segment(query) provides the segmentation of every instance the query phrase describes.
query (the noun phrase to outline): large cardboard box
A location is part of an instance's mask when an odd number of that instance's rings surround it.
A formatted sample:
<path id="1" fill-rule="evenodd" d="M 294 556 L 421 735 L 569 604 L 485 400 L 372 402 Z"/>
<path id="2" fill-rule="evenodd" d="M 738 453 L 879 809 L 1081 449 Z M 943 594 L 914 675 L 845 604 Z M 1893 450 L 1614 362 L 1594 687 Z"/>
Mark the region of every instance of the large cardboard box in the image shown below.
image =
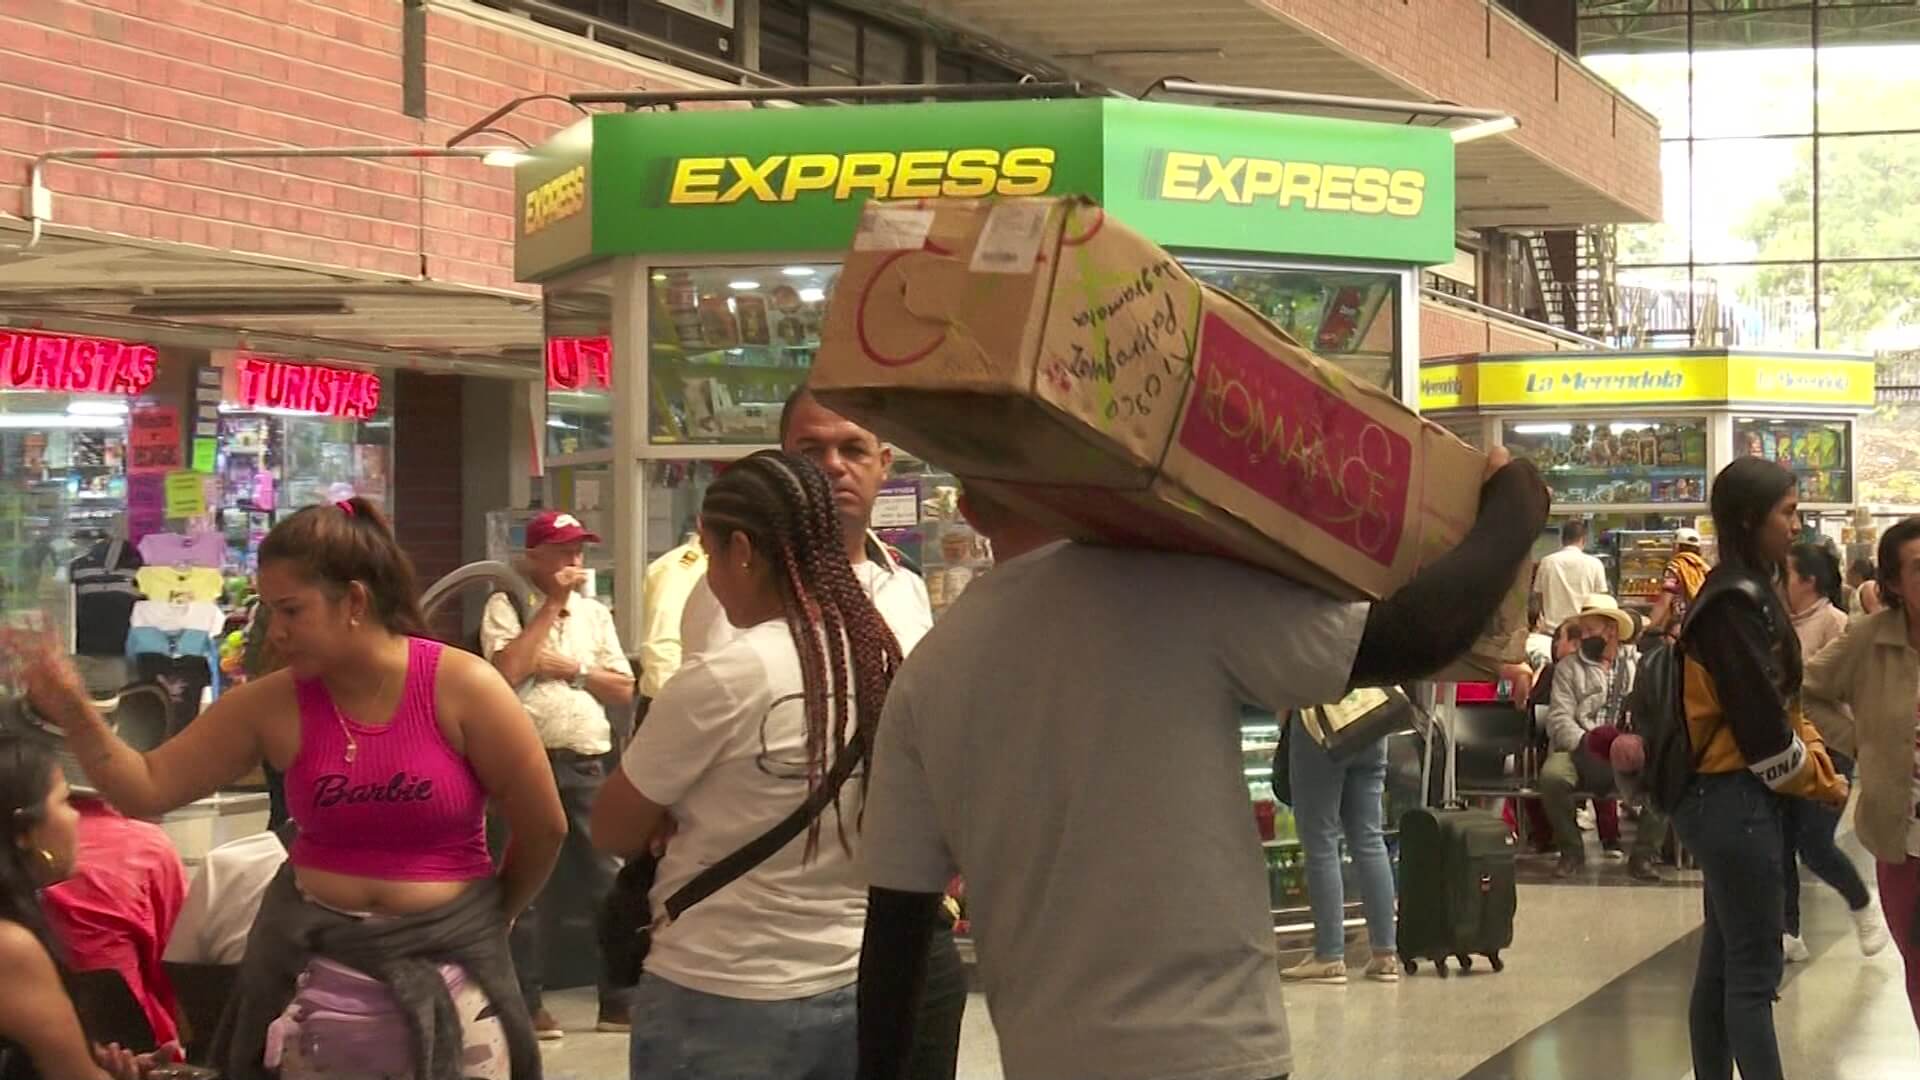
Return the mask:
<path id="1" fill-rule="evenodd" d="M 1008 199 L 869 203 L 831 303 L 809 383 L 823 402 L 900 446 L 1080 538 L 1231 557 L 1274 570 L 1342 598 L 1380 598 L 1462 539 L 1476 515 L 1485 457 L 1374 387 L 1357 383 L 1237 301 L 1198 283 L 1169 255 L 1083 199 Z M 1525 629 L 1525 584 L 1518 584 L 1491 636 L 1475 652 L 1486 662 L 1519 659 Z"/>

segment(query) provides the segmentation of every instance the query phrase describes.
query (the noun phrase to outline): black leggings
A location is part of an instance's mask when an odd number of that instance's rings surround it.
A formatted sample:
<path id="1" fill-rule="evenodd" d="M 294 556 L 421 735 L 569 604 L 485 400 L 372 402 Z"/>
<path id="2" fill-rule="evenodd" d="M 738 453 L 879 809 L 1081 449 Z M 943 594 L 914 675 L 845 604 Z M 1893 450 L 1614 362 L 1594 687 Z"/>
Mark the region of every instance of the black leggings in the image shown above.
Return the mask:
<path id="1" fill-rule="evenodd" d="M 954 1080 L 964 1014 L 969 989 L 968 978 L 951 930 L 943 926 L 937 930 L 932 939 L 921 1008 L 915 1025 L 914 1042 L 906 1075 L 909 1080 Z"/>

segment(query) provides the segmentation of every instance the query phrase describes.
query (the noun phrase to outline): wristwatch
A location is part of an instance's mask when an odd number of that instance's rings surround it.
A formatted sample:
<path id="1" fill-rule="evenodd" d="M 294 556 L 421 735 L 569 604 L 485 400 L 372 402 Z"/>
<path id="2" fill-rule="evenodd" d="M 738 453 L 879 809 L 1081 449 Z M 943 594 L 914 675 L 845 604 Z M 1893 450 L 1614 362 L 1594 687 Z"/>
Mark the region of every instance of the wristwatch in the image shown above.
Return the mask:
<path id="1" fill-rule="evenodd" d="M 571 686 L 577 690 L 586 690 L 589 673 L 589 666 L 583 662 L 579 667 L 577 672 L 571 680 Z"/>

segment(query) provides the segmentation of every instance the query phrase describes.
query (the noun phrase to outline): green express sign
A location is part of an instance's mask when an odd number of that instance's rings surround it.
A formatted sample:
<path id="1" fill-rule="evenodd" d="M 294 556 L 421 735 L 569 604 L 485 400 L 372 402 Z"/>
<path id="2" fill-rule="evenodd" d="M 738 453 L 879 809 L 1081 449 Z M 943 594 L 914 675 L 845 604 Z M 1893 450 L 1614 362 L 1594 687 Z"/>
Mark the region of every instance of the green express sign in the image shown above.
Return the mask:
<path id="1" fill-rule="evenodd" d="M 619 254 L 774 253 L 831 250 L 849 243 L 864 200 L 1087 194 L 1162 245 L 1415 263 L 1443 262 L 1452 257 L 1452 147 L 1444 132 L 1301 117 L 1099 99 L 1062 101 L 962 103 L 597 115 L 540 148 L 518 174 L 518 276 L 531 281 L 587 261 Z"/>

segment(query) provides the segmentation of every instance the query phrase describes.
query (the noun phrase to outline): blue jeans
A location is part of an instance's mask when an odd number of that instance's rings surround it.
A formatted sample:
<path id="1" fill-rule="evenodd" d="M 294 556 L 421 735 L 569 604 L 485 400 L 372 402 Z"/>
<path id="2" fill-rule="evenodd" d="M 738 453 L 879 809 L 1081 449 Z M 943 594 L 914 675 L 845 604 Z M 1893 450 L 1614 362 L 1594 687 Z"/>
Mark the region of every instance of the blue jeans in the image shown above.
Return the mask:
<path id="1" fill-rule="evenodd" d="M 1744 769 L 1736 772 L 1695 776 L 1672 819 L 1683 843 L 1696 856 L 1704 878 L 1705 914 L 1702 945 L 1688 1014 L 1696 1080 L 1731 1080 L 1736 1062 L 1743 1080 L 1781 1080 L 1783 1072 L 1772 1011 L 1784 966 L 1783 800 Z"/>
<path id="2" fill-rule="evenodd" d="M 851 985 L 810 997 L 779 1001 L 735 999 L 696 991 L 645 973 L 632 991 L 630 1074 L 632 1080 L 846 1080 L 857 1073 L 856 985 Z"/>
<path id="3" fill-rule="evenodd" d="M 1783 803 L 1785 850 L 1783 861 L 1786 932 L 1797 937 L 1801 932 L 1800 881 L 1799 866 L 1801 862 L 1841 894 L 1852 911 L 1861 911 L 1872 901 L 1864 879 L 1849 857 L 1837 847 L 1835 835 L 1843 810 L 1810 800 L 1790 798 Z M 1829 750 L 1836 772 L 1852 780 L 1853 762 L 1843 753 Z"/>
<path id="4" fill-rule="evenodd" d="M 1315 926 L 1315 956 L 1322 961 L 1344 958 L 1344 889 L 1339 845 L 1344 834 L 1360 885 L 1372 950 L 1379 955 L 1395 951 L 1395 886 L 1382 832 L 1383 798 L 1387 760 L 1385 738 L 1337 763 L 1307 733 L 1296 717 L 1289 735 L 1289 778 L 1293 794 L 1295 819 L 1306 857 L 1308 897 Z"/>

